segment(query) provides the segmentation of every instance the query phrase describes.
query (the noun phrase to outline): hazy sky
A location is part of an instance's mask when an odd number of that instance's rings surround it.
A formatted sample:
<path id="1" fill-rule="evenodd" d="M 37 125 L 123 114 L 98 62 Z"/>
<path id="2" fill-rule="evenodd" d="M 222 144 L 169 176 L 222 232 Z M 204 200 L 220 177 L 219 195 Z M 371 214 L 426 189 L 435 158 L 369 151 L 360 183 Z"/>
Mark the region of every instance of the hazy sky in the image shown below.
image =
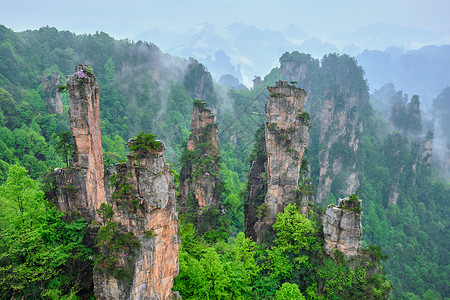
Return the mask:
<path id="1" fill-rule="evenodd" d="M 450 0 L 311 0 L 307 1 L 299 0 L 160 0 L 83 0 L 77 1 L 57 0 L 0 0 L 0 23 L 14 30 L 36 29 L 47 25 L 80 33 L 93 33 L 97 31 L 104 31 L 117 38 L 134 38 L 139 32 L 153 28 L 172 29 L 180 32 L 203 22 L 209 22 L 223 28 L 238 21 L 262 29 L 283 29 L 292 24 L 312 35 L 326 38 L 338 33 L 355 31 L 360 27 L 376 23 L 390 23 L 430 30 L 439 30 L 450 29 Z"/>

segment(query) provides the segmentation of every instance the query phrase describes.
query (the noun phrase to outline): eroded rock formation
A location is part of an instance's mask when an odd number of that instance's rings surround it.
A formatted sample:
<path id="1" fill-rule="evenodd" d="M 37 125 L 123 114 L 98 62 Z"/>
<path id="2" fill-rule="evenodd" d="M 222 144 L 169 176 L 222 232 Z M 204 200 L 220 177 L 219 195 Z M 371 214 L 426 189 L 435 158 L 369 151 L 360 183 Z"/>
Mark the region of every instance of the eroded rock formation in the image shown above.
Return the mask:
<path id="1" fill-rule="evenodd" d="M 107 199 L 114 212 L 113 221 L 117 223 L 123 231 L 131 233 L 139 241 L 140 245 L 134 255 L 126 253 L 119 253 L 117 257 L 119 265 L 127 268 L 131 275 L 132 279 L 123 279 L 108 275 L 100 269 L 96 273 L 94 278 L 96 299 L 172 299 L 173 280 L 178 274 L 178 252 L 180 241 L 178 233 L 178 219 L 176 209 L 175 187 L 173 176 L 169 171 L 169 166 L 165 161 L 164 154 L 165 146 L 161 143 L 159 147 L 151 151 L 141 151 L 137 150 L 130 153 L 126 163 L 119 164 L 108 170 L 108 180 Z M 130 140 L 129 145 L 133 144 L 135 140 Z"/>
<path id="2" fill-rule="evenodd" d="M 71 168 L 57 170 L 56 182 L 58 203 L 60 210 L 67 212 L 81 212 L 81 215 L 88 221 L 92 221 L 95 217 L 95 211 L 99 208 L 100 204 L 105 202 L 103 154 L 101 144 L 100 116 L 99 107 L 99 92 L 100 90 L 94 75 L 87 66 L 80 65 L 75 67 L 75 74 L 67 76 L 67 87 L 70 97 L 69 117 L 72 134 L 76 148 Z"/>
<path id="3" fill-rule="evenodd" d="M 99 106 L 99 89 L 94 75 L 87 66 L 80 65 L 75 68 L 75 74 L 67 77 L 67 86 L 70 96 L 70 104 L 69 117 L 76 148 L 71 168 L 57 169 L 55 182 L 58 208 L 79 217 L 84 217 L 87 222 L 94 221 L 91 227 L 99 230 L 97 236 L 93 233 L 87 237 L 91 244 L 96 240 L 97 257 L 94 272 L 94 292 L 97 299 L 172 299 L 173 278 L 178 275 L 178 250 L 180 242 L 178 234 L 178 220 L 176 210 L 175 188 L 173 177 L 165 160 L 163 152 L 165 148 L 161 142 L 155 141 L 151 150 L 146 147 L 134 147 L 126 163 L 119 164 L 108 171 L 108 175 L 105 181 L 107 186 L 105 192 L 104 173 L 101 142 Z M 110 238 L 104 238 L 105 230 L 112 234 Z M 135 145 L 136 140 L 131 140 L 129 145 Z M 107 212 L 108 217 L 98 211 Z"/>
<path id="4" fill-rule="evenodd" d="M 393 103 L 390 114 L 389 119 L 391 125 L 405 136 L 418 135 L 422 132 L 422 121 L 420 107 L 420 102 L 419 97 L 415 94 L 408 103 L 408 95 L 404 94 L 402 98 L 402 93 L 400 90 L 391 100 Z"/>
<path id="5" fill-rule="evenodd" d="M 265 151 L 265 140 L 264 127 L 260 127 L 255 134 L 255 148 L 252 153 L 253 155 L 251 165 L 247 177 L 248 184 L 247 185 L 247 195 L 244 204 L 244 218 L 245 235 L 252 238 L 255 242 L 257 239 L 257 235 L 255 229 L 255 225 L 258 220 L 258 209 L 264 202 L 265 194 L 267 190 L 267 179 L 262 175 L 266 173 L 267 157 Z"/>
<path id="6" fill-rule="evenodd" d="M 265 143 L 265 150 L 267 157 L 267 164 L 266 168 L 267 180 L 267 192 L 264 201 L 264 211 L 255 226 L 259 240 L 262 233 L 265 229 L 271 228 L 275 221 L 278 212 L 283 212 L 287 204 L 294 202 L 297 198 L 298 184 L 304 151 L 309 137 L 310 124 L 309 123 L 309 115 L 303 110 L 306 93 L 303 89 L 290 85 L 285 81 L 279 81 L 273 86 L 268 88 L 270 96 L 266 104 Z"/>
<path id="7" fill-rule="evenodd" d="M 348 195 L 354 193 L 359 186 L 359 163 L 356 158 L 363 132 L 363 114 L 369 109 L 369 96 L 367 90 L 367 85 L 363 77 L 363 72 L 353 59 L 345 55 L 330 54 L 322 59 L 321 63 L 309 55 L 296 52 L 284 54 L 280 59 L 280 71 L 283 79 L 296 82 L 304 87 L 309 95 L 306 101 L 306 109 L 311 112 L 311 123 L 313 129 L 308 147 L 319 153 L 318 162 L 310 161 L 313 165 L 312 170 L 312 177 L 318 177 L 316 199 L 319 203 L 324 201 L 332 192 L 336 195 Z"/>
<path id="8" fill-rule="evenodd" d="M 217 111 L 218 102 L 218 98 L 214 88 L 213 79 L 210 73 L 206 70 L 205 66 L 194 59 L 191 58 L 187 67 L 184 79 L 184 85 L 186 88 L 186 92 L 194 99 L 202 100 L 207 102 L 213 113 Z"/>
<path id="9" fill-rule="evenodd" d="M 198 100 L 194 101 L 191 125 L 191 134 L 188 140 L 187 149 L 184 155 L 183 166 L 180 176 L 181 213 L 189 213 L 218 204 L 220 193 L 218 189 L 220 184 L 219 167 L 219 153 L 217 135 L 217 127 L 214 114 L 206 107 L 206 103 Z"/>
<path id="10" fill-rule="evenodd" d="M 58 72 L 52 72 L 49 76 L 43 75 L 43 88 L 45 96 L 45 102 L 48 114 L 56 114 L 61 115 L 63 111 L 62 102 L 62 94 L 58 92 L 58 87 L 60 84 L 60 76 Z"/>
<path id="11" fill-rule="evenodd" d="M 361 242 L 360 240 L 362 231 L 361 220 L 361 213 L 362 201 L 359 199 L 353 201 L 348 197 L 343 199 L 339 199 L 338 206 L 329 205 L 325 213 L 323 221 L 323 228 L 325 243 L 324 249 L 327 254 L 334 257 L 334 251 L 339 250 L 345 255 L 347 259 L 358 255 L 358 251 L 361 247 Z"/>

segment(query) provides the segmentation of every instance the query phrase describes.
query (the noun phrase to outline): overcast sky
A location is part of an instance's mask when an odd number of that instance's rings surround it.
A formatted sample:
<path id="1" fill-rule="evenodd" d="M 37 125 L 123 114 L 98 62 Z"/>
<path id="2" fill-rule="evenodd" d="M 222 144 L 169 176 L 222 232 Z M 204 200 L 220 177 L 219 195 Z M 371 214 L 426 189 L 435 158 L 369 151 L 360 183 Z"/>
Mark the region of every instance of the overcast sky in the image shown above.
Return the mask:
<path id="1" fill-rule="evenodd" d="M 220 27 L 224 27 L 239 22 L 265 29 L 281 30 L 292 24 L 312 35 L 325 38 L 340 33 L 354 31 L 361 27 L 376 23 L 388 23 L 430 30 L 441 30 L 450 29 L 450 0 L 311 0 L 307 1 L 299 0 L 161 0 L 83 0 L 77 1 L 57 0 L 0 0 L 0 23 L 16 31 L 39 28 L 47 25 L 80 33 L 93 33 L 97 31 L 103 31 L 117 38 L 134 38 L 139 32 L 153 28 L 170 29 L 180 32 L 203 22 L 210 22 Z"/>

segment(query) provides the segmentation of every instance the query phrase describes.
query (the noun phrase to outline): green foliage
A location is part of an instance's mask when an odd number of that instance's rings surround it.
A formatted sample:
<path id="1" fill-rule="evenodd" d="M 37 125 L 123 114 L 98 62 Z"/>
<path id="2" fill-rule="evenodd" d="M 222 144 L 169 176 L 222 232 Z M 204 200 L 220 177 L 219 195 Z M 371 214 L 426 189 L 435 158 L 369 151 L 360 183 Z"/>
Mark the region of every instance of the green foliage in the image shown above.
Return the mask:
<path id="1" fill-rule="evenodd" d="M 61 155 L 64 159 L 66 163 L 66 166 L 69 167 L 69 158 L 71 158 L 74 152 L 76 147 L 74 142 L 73 137 L 70 131 L 64 131 L 53 135 L 52 137 L 55 141 L 55 149 L 59 155 Z"/>
<path id="2" fill-rule="evenodd" d="M 297 254 L 301 253 L 302 250 L 309 250 L 315 241 L 315 237 L 311 235 L 314 233 L 314 228 L 312 222 L 299 212 L 296 206 L 292 204 L 288 204 L 285 209 L 284 212 L 277 215 L 277 220 L 273 227 L 277 235 L 275 242 L 280 249 L 285 252 L 289 252 Z M 306 262 L 307 258 L 308 257 L 298 256 L 295 260 L 300 263 Z"/>
<path id="3" fill-rule="evenodd" d="M 27 175 L 27 171 L 19 165 L 11 165 L 8 178 L 0 188 L 0 298 L 18 298 L 54 293 L 62 296 L 70 293 L 71 289 L 82 283 L 77 277 L 77 271 L 72 269 L 76 264 L 80 273 L 85 266 L 90 251 L 81 245 L 87 224 L 81 219 L 68 224 L 62 221 L 63 214 L 50 205 L 44 198 L 44 194 L 40 189 L 38 184 Z"/>
<path id="4" fill-rule="evenodd" d="M 366 248 L 362 249 L 362 252 L 365 253 L 369 254 L 372 260 L 377 262 L 388 259 L 388 255 L 384 254 L 381 250 L 381 248 L 377 246 L 370 245 Z"/>
<path id="5" fill-rule="evenodd" d="M 109 204 L 105 203 L 101 203 L 100 207 L 98 208 L 96 212 L 100 217 L 102 219 L 103 223 L 111 222 L 112 218 L 114 214 L 112 207 Z"/>
<path id="6" fill-rule="evenodd" d="M 109 183 L 110 187 L 113 187 L 113 191 L 111 196 L 116 202 L 118 206 L 123 209 L 139 209 L 139 200 L 136 194 L 136 190 L 134 185 L 129 184 L 127 176 L 132 178 L 133 174 L 123 174 L 119 164 L 119 170 L 111 175 L 109 179 Z"/>
<path id="7" fill-rule="evenodd" d="M 344 209 L 358 213 L 361 213 L 362 209 L 362 207 L 359 203 L 359 197 L 355 194 L 351 194 L 348 198 L 347 200 L 344 200 L 342 208 Z"/>
<path id="8" fill-rule="evenodd" d="M 109 208 L 105 205 L 105 209 L 98 212 L 103 220 L 108 220 L 100 228 L 97 233 L 95 246 L 98 250 L 98 253 L 94 262 L 94 268 L 102 272 L 108 277 L 112 276 L 117 279 L 127 282 L 131 281 L 134 275 L 134 260 L 140 245 L 140 243 L 132 232 L 127 232 L 117 223 L 107 217 L 111 215 Z"/>
<path id="9" fill-rule="evenodd" d="M 146 231 L 144 232 L 146 240 L 147 239 L 151 239 L 157 236 L 158 235 L 151 230 Z"/>
<path id="10" fill-rule="evenodd" d="M 143 130 L 142 132 L 138 134 L 135 138 L 133 143 L 129 146 L 130 150 L 137 152 L 141 155 L 153 151 L 160 151 L 162 146 L 161 142 L 156 140 L 157 136 L 152 134 L 146 133 Z"/>
<path id="11" fill-rule="evenodd" d="M 338 263 L 331 258 L 327 258 L 322 266 L 318 267 L 318 275 L 323 281 L 325 289 L 325 294 L 327 299 L 359 299 L 367 297 L 369 299 L 385 299 L 391 290 L 392 288 L 388 281 L 379 274 L 367 278 L 366 273 L 370 266 L 370 264 L 364 264 L 360 265 L 355 268 L 350 268 L 347 264 L 344 257 L 344 263 Z"/>
<path id="12" fill-rule="evenodd" d="M 190 63 L 184 82 L 174 82 L 161 89 L 160 82 L 174 69 L 160 68 L 158 82 L 144 65 L 159 68 L 157 57 L 164 57 L 164 61 L 176 62 L 161 53 L 154 45 L 142 42 L 118 41 L 102 32 L 91 35 L 77 35 L 48 27 L 16 33 L 0 25 L 0 182 L 5 182 L 10 167 L 18 162 L 26 168 L 32 178 L 42 178 L 47 169 L 63 165 L 64 155 L 58 156 L 52 135 L 69 129 L 67 116 L 68 96 L 63 94 L 64 116 L 48 115 L 45 110 L 41 74 L 59 70 L 62 74 L 69 74 L 80 61 L 89 61 L 94 69 L 101 88 L 101 124 L 106 164 L 116 163 L 126 158 L 124 141 L 142 131 L 155 133 L 167 146 L 166 157 L 177 165 L 182 153 L 181 143 L 188 138 L 194 92 L 199 82 L 204 82 L 207 102 L 217 108 L 217 118 L 220 122 L 220 146 L 223 178 L 227 180 L 222 196 L 226 220 L 225 224 L 233 224 L 232 234 L 237 234 L 243 223 L 241 187 L 248 167 L 246 160 L 252 150 L 253 136 L 259 124 L 264 123 L 264 104 L 268 94 L 265 88 L 281 78 L 280 68 L 275 68 L 252 90 L 239 92 L 231 91 L 226 95 L 231 101 L 221 102 L 214 91 L 211 78 L 202 64 Z M 365 136 L 355 136 L 361 141 L 356 156 L 347 146 L 349 141 L 339 141 L 330 151 L 331 160 L 342 159 L 345 165 L 339 175 L 344 181 L 346 171 L 356 163 L 359 171 L 364 208 L 363 223 L 367 233 L 363 237 L 365 242 L 379 247 L 390 256 L 383 264 L 388 277 L 395 287 L 394 296 L 406 299 L 446 296 L 448 288 L 448 230 L 448 206 L 446 202 L 450 194 L 449 185 L 434 177 L 435 171 L 426 168 L 420 161 L 416 164 L 417 152 L 411 143 L 399 134 L 391 134 L 384 138 L 381 130 L 388 128 L 380 121 L 376 120 L 370 107 L 365 101 L 367 89 L 362 70 L 350 56 L 330 54 L 320 61 L 307 54 L 293 52 L 283 54 L 279 63 L 294 63 L 307 66 L 306 76 L 298 81 L 300 86 L 309 87 L 308 102 L 312 122 L 308 159 L 310 163 L 312 184 L 317 185 L 319 174 L 319 153 L 326 149 L 319 142 L 318 108 L 328 92 L 338 103 L 338 110 L 348 109 L 348 123 L 363 120 Z M 283 280 L 266 267 L 268 253 L 259 251 L 256 259 L 260 272 L 249 286 L 254 289 L 245 297 L 255 299 L 273 299 Z M 289 282 L 297 284 L 302 293 L 313 299 L 321 297 L 314 273 L 320 263 L 316 248 L 301 252 L 310 256 L 310 266 L 294 266 L 290 272 Z M 65 272 L 61 279 L 27 285 L 27 292 L 12 294 L 17 298 L 40 294 L 42 285 L 49 288 L 48 297 L 56 298 L 71 294 L 72 283 L 65 283 L 70 272 Z M 195 257 L 200 264 L 207 247 L 203 242 L 194 242 L 190 246 L 197 250 Z M 344 196 L 337 177 L 333 179 L 332 193 L 327 201 Z M 388 202 L 390 191 L 394 182 L 398 182 L 399 199 L 396 205 Z M 381 277 L 366 279 L 366 285 L 372 285 L 382 292 L 385 282 Z M 260 143 L 258 149 L 253 151 L 251 161 L 265 160 L 264 145 Z M 358 105 L 353 109 L 348 107 L 346 92 L 358 98 Z M 229 261 L 225 257 L 229 250 L 217 247 L 217 254 L 222 262 Z M 283 252 L 288 261 L 293 262 L 297 254 Z M 440 107 L 449 101 L 442 94 L 438 99 Z M 0 256 L 9 251 L 9 244 L 3 243 Z M 320 231 L 316 223 L 314 236 L 320 241 Z M 360 298 L 371 298 L 370 292 Z M 411 165 L 416 166 L 417 172 L 412 171 Z M 29 244 L 16 247 L 26 249 Z M 230 142 L 234 135 L 237 143 Z M 374 250 L 372 259 L 378 256 Z M 264 192 L 259 196 L 264 200 Z"/>
<path id="13" fill-rule="evenodd" d="M 193 101 L 193 105 L 199 109 L 199 111 L 204 111 L 205 109 L 210 110 L 207 107 L 207 103 L 203 101 L 197 99 Z"/>
<path id="14" fill-rule="evenodd" d="M 243 233 L 238 234 L 237 238 L 230 243 L 219 242 L 212 247 L 204 244 L 196 238 L 196 233 L 191 223 L 186 226 L 182 225 L 181 229 L 182 243 L 180 251 L 180 275 L 175 279 L 174 286 L 174 290 L 178 290 L 181 294 L 183 298 L 194 299 L 250 299 L 251 289 L 249 285 L 257 276 L 259 269 L 256 263 L 256 246 L 254 242 L 245 237 Z"/>
<path id="15" fill-rule="evenodd" d="M 60 85 L 58 86 L 57 87 L 57 92 L 60 93 L 64 93 L 68 92 L 67 90 L 67 86 L 65 85 Z"/>
<path id="16" fill-rule="evenodd" d="M 304 111 L 298 116 L 301 119 L 304 124 L 309 125 L 310 125 L 310 120 L 311 118 L 308 112 Z"/>
<path id="17" fill-rule="evenodd" d="M 299 290 L 298 285 L 294 284 L 291 284 L 287 282 L 285 283 L 283 283 L 283 284 L 277 292 L 276 295 L 276 300 L 306 300 L 306 299 Z"/>
<path id="18" fill-rule="evenodd" d="M 257 217 L 261 220 L 266 220 L 269 214 L 269 208 L 268 204 L 264 203 L 262 203 L 262 204 L 258 206 L 257 211 Z"/>

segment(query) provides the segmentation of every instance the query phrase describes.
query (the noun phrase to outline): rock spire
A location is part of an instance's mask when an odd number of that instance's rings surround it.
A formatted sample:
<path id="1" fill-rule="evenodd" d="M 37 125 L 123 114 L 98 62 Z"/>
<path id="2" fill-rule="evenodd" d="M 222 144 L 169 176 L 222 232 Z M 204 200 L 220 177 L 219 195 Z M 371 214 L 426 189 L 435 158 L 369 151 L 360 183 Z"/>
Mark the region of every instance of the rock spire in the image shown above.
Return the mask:
<path id="1" fill-rule="evenodd" d="M 288 203 L 293 203 L 297 198 L 298 185 L 300 174 L 300 170 L 306 145 L 308 141 L 310 128 L 309 119 L 309 115 L 304 110 L 304 104 L 306 92 L 302 89 L 289 84 L 285 81 L 279 81 L 273 86 L 269 86 L 268 89 L 270 93 L 265 109 L 266 113 L 265 132 L 265 153 L 267 157 L 267 162 L 265 168 L 267 179 L 267 192 L 264 199 L 264 203 L 258 208 L 259 218 L 254 228 L 259 240 L 261 240 L 264 230 L 270 230 L 276 219 L 277 212 L 282 212 Z M 254 165 L 253 170 L 258 166 Z M 252 226 L 249 221 L 248 226 Z M 249 228 L 245 231 L 251 231 Z"/>

